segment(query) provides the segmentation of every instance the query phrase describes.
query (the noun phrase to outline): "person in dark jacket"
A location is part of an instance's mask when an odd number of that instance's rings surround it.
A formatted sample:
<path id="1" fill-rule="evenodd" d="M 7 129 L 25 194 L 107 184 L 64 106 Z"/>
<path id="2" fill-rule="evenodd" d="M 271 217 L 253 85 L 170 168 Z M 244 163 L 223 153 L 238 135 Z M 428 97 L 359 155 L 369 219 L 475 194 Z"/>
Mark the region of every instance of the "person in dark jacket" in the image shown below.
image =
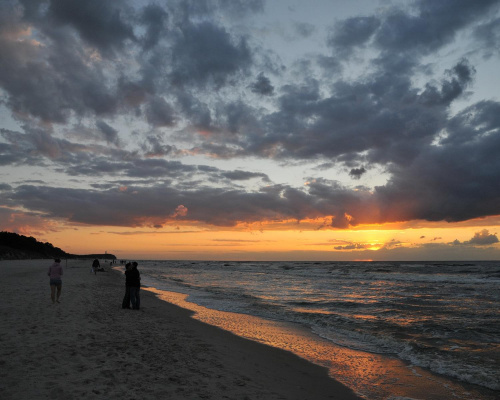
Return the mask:
<path id="1" fill-rule="evenodd" d="M 127 282 L 129 282 L 130 294 L 130 298 L 132 305 L 132 309 L 136 310 L 140 310 L 140 279 L 141 281 L 140 273 L 137 268 L 138 264 L 137 262 L 133 262 L 132 267 L 127 277 Z"/>
<path id="2" fill-rule="evenodd" d="M 125 269 L 126 285 L 126 289 L 124 297 L 122 303 L 122 308 L 125 309 L 131 309 L 130 304 L 130 272 L 132 267 L 132 263 L 128 263 L 125 265 L 126 271 Z"/>
<path id="3" fill-rule="evenodd" d="M 94 259 L 93 264 L 92 262 L 92 267 L 91 271 L 94 272 L 95 275 L 96 273 L 100 267 L 100 264 L 98 259 Z"/>

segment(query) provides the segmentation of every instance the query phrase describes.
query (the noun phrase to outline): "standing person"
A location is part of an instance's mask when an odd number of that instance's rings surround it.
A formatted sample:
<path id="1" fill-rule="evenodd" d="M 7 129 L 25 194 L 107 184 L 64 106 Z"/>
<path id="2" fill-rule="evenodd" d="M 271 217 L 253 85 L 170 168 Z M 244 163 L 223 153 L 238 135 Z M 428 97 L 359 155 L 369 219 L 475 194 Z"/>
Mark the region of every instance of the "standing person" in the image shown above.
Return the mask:
<path id="1" fill-rule="evenodd" d="M 132 267 L 129 273 L 130 277 L 129 281 L 130 291 L 130 297 L 132 305 L 132 309 L 136 310 L 140 310 L 140 279 L 141 281 L 140 273 L 137 268 L 138 264 L 137 262 L 133 262 Z"/>
<path id="2" fill-rule="evenodd" d="M 59 303 L 59 299 L 61 294 L 63 269 L 61 265 L 61 259 L 55 258 L 53 264 L 49 267 L 48 274 L 50 278 L 51 296 L 52 301 L 53 305 L 56 301 Z M 57 298 L 55 292 L 57 287 Z"/>
<path id="3" fill-rule="evenodd" d="M 132 266 L 132 264 L 128 262 L 125 266 L 126 270 L 125 269 L 126 285 L 126 290 L 122 303 L 122 308 L 125 309 L 131 309 L 130 304 L 130 299 L 131 301 L 130 294 L 130 274 Z"/>
<path id="4" fill-rule="evenodd" d="M 100 264 L 98 259 L 94 259 L 93 263 L 92 264 L 92 269 L 94 272 L 95 275 L 97 271 L 100 267 Z"/>

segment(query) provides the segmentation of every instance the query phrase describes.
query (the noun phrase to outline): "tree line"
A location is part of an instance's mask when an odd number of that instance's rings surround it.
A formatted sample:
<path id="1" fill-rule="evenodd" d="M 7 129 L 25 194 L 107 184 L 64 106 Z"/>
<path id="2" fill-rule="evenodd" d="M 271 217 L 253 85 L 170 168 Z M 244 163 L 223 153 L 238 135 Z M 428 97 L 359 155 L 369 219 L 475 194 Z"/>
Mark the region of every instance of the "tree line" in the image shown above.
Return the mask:
<path id="1" fill-rule="evenodd" d="M 63 259 L 74 258 L 87 258 L 116 259 L 116 256 L 109 254 L 99 254 L 77 255 L 68 253 L 48 242 L 43 243 L 30 236 L 30 237 L 10 232 L 2 231 L 0 234 L 0 259 L 6 260 L 11 259 L 40 259 L 59 258 Z"/>

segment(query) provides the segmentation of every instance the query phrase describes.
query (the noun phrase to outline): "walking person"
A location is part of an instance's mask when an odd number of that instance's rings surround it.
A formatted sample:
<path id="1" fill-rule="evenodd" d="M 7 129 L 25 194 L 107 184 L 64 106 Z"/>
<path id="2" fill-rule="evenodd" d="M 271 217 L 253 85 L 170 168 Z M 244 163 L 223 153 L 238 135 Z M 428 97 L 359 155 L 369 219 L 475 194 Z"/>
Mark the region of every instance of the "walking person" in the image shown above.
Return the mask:
<path id="1" fill-rule="evenodd" d="M 100 267 L 100 264 L 98 259 L 94 259 L 93 263 L 92 264 L 92 270 L 96 276 L 96 273 Z"/>
<path id="2" fill-rule="evenodd" d="M 132 267 L 129 273 L 130 278 L 129 281 L 130 294 L 130 298 L 132 305 L 132 309 L 136 310 L 140 310 L 140 279 L 141 281 L 140 273 L 137 268 L 138 264 L 137 262 L 133 262 Z"/>
<path id="3" fill-rule="evenodd" d="M 125 269 L 126 285 L 125 283 L 126 289 L 125 294 L 122 303 L 122 308 L 125 309 L 131 309 L 130 304 L 130 299 L 131 301 L 130 294 L 130 273 L 132 268 L 132 264 L 130 262 L 125 265 Z"/>
<path id="4" fill-rule="evenodd" d="M 60 303 L 59 299 L 61 294 L 63 269 L 61 265 L 61 260 L 59 258 L 54 259 L 54 263 L 50 266 L 48 271 L 48 275 L 50 279 L 51 294 L 51 298 L 53 305 L 55 302 Z M 57 290 L 57 297 L 56 294 L 56 288 Z"/>

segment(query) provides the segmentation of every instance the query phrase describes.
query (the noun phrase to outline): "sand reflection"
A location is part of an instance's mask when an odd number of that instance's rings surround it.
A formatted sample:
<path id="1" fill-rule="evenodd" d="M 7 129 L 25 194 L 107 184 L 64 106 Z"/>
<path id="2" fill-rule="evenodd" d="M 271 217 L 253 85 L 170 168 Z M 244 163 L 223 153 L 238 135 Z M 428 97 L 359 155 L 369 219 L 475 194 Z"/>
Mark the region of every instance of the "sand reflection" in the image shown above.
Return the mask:
<path id="1" fill-rule="evenodd" d="M 307 328 L 294 324 L 263 319 L 247 315 L 212 310 L 187 301 L 187 295 L 150 288 L 143 288 L 156 294 L 160 299 L 195 312 L 194 317 L 201 321 L 221 328 L 246 338 L 289 351 L 303 358 L 328 368 L 331 376 L 351 388 L 360 395 L 368 399 L 389 399 L 398 396 L 416 399 L 437 400 L 460 399 L 489 400 L 495 397 L 477 391 L 474 387 L 449 380 L 417 367 L 411 367 L 397 359 L 382 355 L 363 352 L 339 346 L 310 332 Z"/>

